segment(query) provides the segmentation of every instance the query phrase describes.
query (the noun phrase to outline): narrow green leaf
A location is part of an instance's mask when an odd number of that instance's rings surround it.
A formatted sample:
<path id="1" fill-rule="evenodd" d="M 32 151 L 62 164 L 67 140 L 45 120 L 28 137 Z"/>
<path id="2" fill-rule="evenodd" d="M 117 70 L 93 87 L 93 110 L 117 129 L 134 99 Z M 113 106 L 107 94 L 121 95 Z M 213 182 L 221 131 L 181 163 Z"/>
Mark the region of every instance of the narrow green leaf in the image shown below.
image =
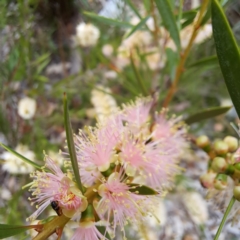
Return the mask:
<path id="1" fill-rule="evenodd" d="M 177 25 L 180 32 L 181 29 L 181 24 L 182 14 L 183 4 L 183 0 L 180 0 L 179 3 L 178 14 L 177 21 Z"/>
<path id="2" fill-rule="evenodd" d="M 4 224 L 0 224 L 0 239 L 4 239 L 9 237 L 14 236 L 27 231 L 27 229 L 33 228 L 35 226 L 24 226 L 12 225 Z"/>
<path id="3" fill-rule="evenodd" d="M 45 83 L 49 81 L 49 78 L 46 77 L 42 75 L 37 75 L 34 79 L 38 80 L 36 81 L 44 82 Z"/>
<path id="4" fill-rule="evenodd" d="M 225 113 L 233 107 L 231 106 L 226 106 L 224 107 L 217 107 L 205 109 L 190 116 L 183 121 L 187 123 L 187 124 L 191 124 L 204 120 L 215 117 L 217 116 Z"/>
<path id="5" fill-rule="evenodd" d="M 155 0 L 158 10 L 162 18 L 164 26 L 166 27 L 169 32 L 171 37 L 175 43 L 178 49 L 180 49 L 181 44 L 180 43 L 179 31 L 177 25 L 169 0 Z"/>
<path id="6" fill-rule="evenodd" d="M 38 164 L 28 159 L 22 155 L 18 153 L 12 149 L 8 147 L 2 143 L 0 143 L 0 147 L 1 145 L 4 149 L 13 154 L 17 157 L 19 158 L 28 164 L 29 164 L 38 169 L 43 169 L 41 168 L 43 167 Z"/>
<path id="7" fill-rule="evenodd" d="M 130 187 L 129 191 L 135 193 L 139 194 L 140 195 L 154 195 L 158 194 L 158 192 L 151 188 L 144 185 L 134 184 L 132 183 L 127 185 Z"/>
<path id="8" fill-rule="evenodd" d="M 210 1 L 208 7 L 208 8 L 200 24 L 200 26 L 202 26 L 208 22 L 211 16 L 211 8 Z"/>
<path id="9" fill-rule="evenodd" d="M 189 65 L 187 68 L 200 67 L 198 68 L 203 67 L 208 66 L 206 67 L 213 66 L 218 66 L 219 64 L 218 59 L 216 55 L 208 57 L 206 57 L 199 60 Z"/>
<path id="10" fill-rule="evenodd" d="M 230 201 L 225 212 L 221 222 L 219 226 L 218 230 L 214 238 L 214 240 L 218 240 L 219 237 L 223 227 L 228 216 L 234 204 L 236 199 L 233 197 L 235 196 L 233 196 Z"/>
<path id="11" fill-rule="evenodd" d="M 71 163 L 72 165 L 75 178 L 77 184 L 82 193 L 84 193 L 83 188 L 81 181 L 78 165 L 76 154 L 75 146 L 73 137 L 71 123 L 69 118 L 68 107 L 67 95 L 64 92 L 64 119 L 66 135 L 67 139 L 67 143 L 70 156 Z"/>
<path id="12" fill-rule="evenodd" d="M 37 65 L 41 63 L 46 61 L 50 61 L 50 53 L 46 53 L 44 54 L 39 57 L 34 61 L 30 64 L 34 65 Z"/>
<path id="13" fill-rule="evenodd" d="M 240 59 L 239 50 L 235 40 L 233 34 L 221 7 L 217 0 L 212 0 L 212 18 L 213 34 L 215 42 L 217 54 L 222 73 L 224 77 L 227 88 L 233 103 L 235 107 L 239 117 L 240 117 L 240 82 L 239 75 L 240 63 Z"/>
<path id="14" fill-rule="evenodd" d="M 139 18 L 139 19 L 143 19 L 142 18 L 140 14 L 139 11 L 131 1 L 132 0 L 125 0 L 125 1 L 128 5 Z"/>
<path id="15" fill-rule="evenodd" d="M 132 27 L 134 26 L 129 23 L 127 22 L 122 22 L 121 20 L 121 22 L 114 19 L 108 18 L 101 16 L 98 15 L 90 12 L 84 11 L 84 15 L 85 15 L 93 19 L 97 20 L 97 21 L 108 25 L 122 27 Z"/>
<path id="16" fill-rule="evenodd" d="M 190 19 L 194 19 L 196 17 L 197 13 L 197 11 L 195 10 L 188 10 L 190 11 L 186 11 L 182 13 L 182 19 L 189 20 Z M 178 16 L 177 14 L 176 17 Z"/>
<path id="17" fill-rule="evenodd" d="M 141 29 L 141 28 L 146 22 L 149 18 L 149 16 L 148 16 L 144 18 L 136 25 L 128 32 L 127 33 L 124 37 L 125 39 L 129 37 L 136 31 L 140 29 Z"/>
<path id="18" fill-rule="evenodd" d="M 166 48 L 167 62 L 167 66 L 168 66 L 171 78 L 172 79 L 173 79 L 175 75 L 176 67 L 179 61 L 179 55 L 174 51 L 170 48 Z"/>
<path id="19" fill-rule="evenodd" d="M 183 12 L 182 17 L 181 29 L 182 29 L 191 24 L 192 24 L 197 14 L 197 11 L 195 10 L 191 10 L 189 11 Z"/>
<path id="20" fill-rule="evenodd" d="M 147 13 L 149 13 L 151 10 L 151 1 L 147 0 L 143 0 L 144 7 Z"/>
<path id="21" fill-rule="evenodd" d="M 144 83 L 144 81 L 141 76 L 139 72 L 134 63 L 134 61 L 132 55 L 130 57 L 132 69 L 133 69 L 137 82 L 139 85 L 141 89 L 143 95 L 147 96 L 148 95 L 148 91 Z"/>

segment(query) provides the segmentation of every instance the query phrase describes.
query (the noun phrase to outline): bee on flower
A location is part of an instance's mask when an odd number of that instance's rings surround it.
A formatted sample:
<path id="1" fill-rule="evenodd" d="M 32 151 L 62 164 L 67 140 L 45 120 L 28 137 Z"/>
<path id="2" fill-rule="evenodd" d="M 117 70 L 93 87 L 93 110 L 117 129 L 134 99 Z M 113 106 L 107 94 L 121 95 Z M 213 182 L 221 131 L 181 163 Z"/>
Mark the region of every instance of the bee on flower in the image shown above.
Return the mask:
<path id="1" fill-rule="evenodd" d="M 58 206 L 62 209 L 62 213 L 66 216 L 71 218 L 75 213 L 84 211 L 87 207 L 87 201 L 70 177 L 67 174 L 63 173 L 59 166 L 50 158 L 46 156 L 46 160 L 45 169 L 49 171 L 37 171 L 31 174 L 31 177 L 34 179 L 31 185 L 30 189 L 33 197 L 29 198 L 31 202 L 36 204 L 37 209 L 27 220 L 31 221 L 35 220 L 53 201 L 58 202 Z"/>

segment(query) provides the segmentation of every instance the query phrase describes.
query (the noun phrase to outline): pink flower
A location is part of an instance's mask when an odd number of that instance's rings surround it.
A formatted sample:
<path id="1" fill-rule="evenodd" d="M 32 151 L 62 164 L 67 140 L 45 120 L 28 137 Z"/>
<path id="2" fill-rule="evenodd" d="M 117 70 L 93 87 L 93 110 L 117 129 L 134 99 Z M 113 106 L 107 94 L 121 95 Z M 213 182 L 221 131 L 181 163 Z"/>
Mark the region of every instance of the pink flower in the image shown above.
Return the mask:
<path id="1" fill-rule="evenodd" d="M 139 129 L 146 123 L 148 122 L 149 118 L 150 109 L 151 109 L 153 102 L 150 98 L 140 98 L 135 101 L 135 102 L 128 105 L 123 105 L 123 119 L 125 122 L 126 120 L 129 125 L 129 127 Z"/>
<path id="2" fill-rule="evenodd" d="M 114 160 L 115 155 L 117 146 L 121 139 L 121 133 L 123 126 L 118 115 L 108 121 L 106 125 L 96 128 L 92 130 L 88 129 L 88 136 L 82 132 L 80 132 L 75 141 L 77 152 L 77 156 L 79 164 L 80 174 L 82 181 L 85 186 L 90 186 L 101 176 L 101 172 L 106 171 Z"/>
<path id="3" fill-rule="evenodd" d="M 95 225 L 97 223 L 90 221 L 86 221 L 88 222 L 80 222 L 79 227 L 74 234 L 71 239 L 72 240 L 99 240 L 99 239 L 103 240 L 107 240 L 107 238 L 101 234 L 98 230 Z"/>
<path id="4" fill-rule="evenodd" d="M 171 181 L 172 177 L 179 172 L 177 164 L 179 157 L 183 151 L 188 146 L 184 137 L 186 130 L 185 126 L 181 122 L 179 125 L 179 119 L 172 118 L 168 120 L 163 112 L 162 114 L 157 115 L 155 125 L 151 134 L 151 140 L 146 144 L 145 153 L 144 153 L 146 161 L 145 166 L 145 170 L 147 179 L 147 183 L 152 187 L 158 189 L 162 187 L 167 187 Z"/>
<path id="5" fill-rule="evenodd" d="M 184 137 L 184 136 L 186 132 L 186 128 L 182 122 L 180 122 L 180 118 L 175 118 L 173 117 L 169 119 L 168 120 L 165 112 L 167 111 L 162 111 L 160 114 L 156 115 L 156 122 L 151 136 L 154 140 L 161 141 L 161 145 L 165 147 L 167 147 L 171 149 L 174 149 L 173 153 L 178 156 L 182 150 L 186 147 L 186 141 Z"/>
<path id="6" fill-rule="evenodd" d="M 107 181 L 99 186 L 98 191 L 99 195 L 102 197 L 97 206 L 97 211 L 101 218 L 109 223 L 113 217 L 112 224 L 114 232 L 118 224 L 123 231 L 125 225 L 128 221 L 133 222 L 139 219 L 143 216 L 144 208 L 141 204 L 144 204 L 145 196 L 138 195 L 133 193 L 129 191 L 130 187 L 124 182 L 124 172 L 120 169 L 120 173 L 116 172 L 112 173 L 109 177 Z"/>
<path id="7" fill-rule="evenodd" d="M 51 172 L 37 171 L 31 175 L 34 179 L 31 185 L 30 190 L 34 197 L 29 199 L 34 203 L 36 203 L 37 210 L 29 217 L 30 222 L 31 221 L 36 219 L 52 201 L 57 201 L 60 208 L 61 208 L 64 215 L 70 217 L 76 212 L 85 210 L 87 206 L 87 201 L 82 194 L 73 181 L 63 173 L 61 169 L 57 166 L 55 162 L 48 157 L 46 157 L 46 163 L 45 167 Z"/>

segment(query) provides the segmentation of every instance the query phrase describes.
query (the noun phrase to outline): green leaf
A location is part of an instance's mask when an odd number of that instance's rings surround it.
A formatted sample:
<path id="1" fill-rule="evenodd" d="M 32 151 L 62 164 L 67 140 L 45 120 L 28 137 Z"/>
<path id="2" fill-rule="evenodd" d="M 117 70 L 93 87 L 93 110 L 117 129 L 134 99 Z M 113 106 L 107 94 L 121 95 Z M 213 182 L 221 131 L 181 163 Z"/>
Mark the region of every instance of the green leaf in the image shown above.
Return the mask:
<path id="1" fill-rule="evenodd" d="M 129 33 L 128 31 L 127 33 L 124 37 L 125 39 L 131 36 L 134 32 L 138 30 L 144 25 L 145 25 L 146 21 L 150 18 L 149 17 L 148 15 L 147 17 L 143 18 L 140 22 L 131 29 Z"/>
<path id="2" fill-rule="evenodd" d="M 71 163 L 72 165 L 75 178 L 77 184 L 82 193 L 84 193 L 83 188 L 81 181 L 78 164 L 75 147 L 72 131 L 71 123 L 69 118 L 68 105 L 67 96 L 65 92 L 64 95 L 64 120 L 66 133 L 68 149 L 69 151 Z"/>
<path id="3" fill-rule="evenodd" d="M 37 80 L 41 82 L 44 82 L 45 83 L 49 81 L 49 78 L 46 77 L 42 75 L 38 75 L 34 78 Z"/>
<path id="4" fill-rule="evenodd" d="M 230 212 L 234 204 L 236 199 L 234 197 L 233 195 L 228 205 L 226 211 L 225 209 L 224 215 L 221 222 L 219 226 L 216 234 L 214 238 L 214 240 L 218 240 L 221 232 L 225 223 Z"/>
<path id="5" fill-rule="evenodd" d="M 139 72 L 134 63 L 134 59 L 133 59 L 132 55 L 130 56 L 131 64 L 132 68 L 136 78 L 138 85 L 139 85 L 143 95 L 147 96 L 148 95 L 148 91 L 145 85 L 144 79 L 142 77 Z"/>
<path id="6" fill-rule="evenodd" d="M 157 195 L 158 193 L 158 192 L 151 188 L 144 185 L 141 185 L 132 183 L 127 185 L 130 187 L 129 191 L 135 193 L 139 194 L 140 195 Z"/>
<path id="7" fill-rule="evenodd" d="M 122 27 L 132 27 L 134 26 L 127 22 L 121 22 L 114 19 L 108 18 L 101 16 L 98 15 L 90 12 L 84 11 L 84 15 L 85 15 L 93 19 L 97 20 L 97 21 L 108 25 Z"/>
<path id="8" fill-rule="evenodd" d="M 208 22 L 211 16 L 211 10 L 210 1 L 208 7 L 208 8 L 200 24 L 200 26 L 202 26 Z"/>
<path id="9" fill-rule="evenodd" d="M 240 117 L 240 81 L 239 77 L 240 69 L 240 59 L 239 50 L 235 40 L 233 34 L 221 7 L 217 0 L 212 0 L 212 18 L 213 34 L 215 42 L 217 54 L 222 73 L 224 77 L 227 88 L 233 103 L 235 107 L 239 117 Z"/>
<path id="10" fill-rule="evenodd" d="M 34 65 L 38 65 L 43 62 L 48 61 L 49 63 L 50 59 L 50 53 L 46 53 L 44 54 L 39 57 L 34 61 L 30 64 Z"/>
<path id="11" fill-rule="evenodd" d="M 167 60 L 167 66 L 168 66 L 171 78 L 172 79 L 174 79 L 176 68 L 177 65 L 179 61 L 179 54 L 178 56 L 177 52 L 173 51 L 171 48 L 167 48 L 166 50 Z"/>
<path id="12" fill-rule="evenodd" d="M 182 13 L 182 19 L 187 20 L 192 19 L 192 20 L 196 17 L 197 13 L 197 11 L 195 10 L 188 10 L 190 11 L 186 11 Z M 177 15 L 176 16 L 177 18 Z"/>
<path id="13" fill-rule="evenodd" d="M 18 153 L 12 149 L 8 147 L 2 143 L 0 143 L 0 147 L 1 146 L 6 150 L 9 152 L 10 152 L 15 155 L 15 156 L 19 158 L 28 164 L 29 164 L 38 169 L 43 169 L 41 168 L 43 167 L 38 164 L 28 159 L 22 155 Z"/>
<path id="14" fill-rule="evenodd" d="M 190 116 L 183 121 L 187 123 L 187 124 L 191 124 L 204 120 L 215 117 L 217 116 L 225 113 L 233 107 L 231 106 L 226 106 L 224 107 L 219 107 L 209 108 L 196 113 Z"/>
<path id="15" fill-rule="evenodd" d="M 169 0 L 155 0 L 158 10 L 162 18 L 164 26 L 166 27 L 169 32 L 171 37 L 175 43 L 178 49 L 180 49 L 181 43 L 180 45 L 180 40 L 179 33 L 176 21 L 172 10 L 171 7 Z"/>
<path id="16" fill-rule="evenodd" d="M 27 231 L 27 229 L 32 228 L 32 226 L 24 226 L 12 225 L 4 224 L 0 224 L 0 239 L 4 239 L 9 237 L 14 236 Z"/>
<path id="17" fill-rule="evenodd" d="M 131 1 L 132 0 L 125 0 L 125 1 L 128 5 L 139 18 L 139 19 L 143 19 L 142 18 L 140 14 L 139 11 Z"/>
<path id="18" fill-rule="evenodd" d="M 193 63 L 188 66 L 187 67 L 187 68 L 191 68 L 196 67 L 201 68 L 207 66 L 207 67 L 212 66 L 218 66 L 219 64 L 218 59 L 216 55 L 213 56 L 207 57 L 206 57 L 199 60 Z"/>
<path id="19" fill-rule="evenodd" d="M 144 7 L 147 13 L 149 13 L 151 10 L 151 1 L 147 0 L 143 0 Z"/>

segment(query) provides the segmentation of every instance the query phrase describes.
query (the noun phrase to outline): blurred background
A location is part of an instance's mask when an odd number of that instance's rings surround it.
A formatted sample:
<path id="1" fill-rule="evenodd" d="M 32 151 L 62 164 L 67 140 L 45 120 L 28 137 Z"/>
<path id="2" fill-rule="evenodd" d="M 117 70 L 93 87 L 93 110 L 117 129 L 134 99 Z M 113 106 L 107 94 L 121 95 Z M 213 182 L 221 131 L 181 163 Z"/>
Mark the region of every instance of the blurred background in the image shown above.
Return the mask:
<path id="1" fill-rule="evenodd" d="M 123 104 L 132 100 L 139 96 L 152 96 L 156 103 L 155 109 L 160 111 L 176 74 L 176 69 L 189 43 L 202 2 L 198 0 L 186 0 L 170 1 L 179 31 L 181 45 L 179 50 L 163 22 L 155 1 L 151 0 L 140 1 L 134 0 L 100 0 L 96 1 L 78 0 L 0 0 L 0 141 L 26 157 L 43 165 L 44 152 L 54 159 L 64 168 L 64 158 L 58 150 L 65 151 L 65 135 L 63 113 L 63 93 L 67 92 L 71 122 L 75 133 L 86 125 L 95 125 L 96 119 L 100 122 Z M 157 207 L 161 222 L 160 225 L 152 219 L 148 222 L 145 234 L 131 228 L 128 232 L 129 239 L 182 239 L 186 240 L 211 239 L 218 227 L 227 198 L 227 192 L 217 204 L 215 200 L 205 201 L 206 194 L 199 182 L 199 176 L 207 170 L 207 155 L 193 145 L 182 157 L 181 165 L 186 171 L 176 178 L 176 186 Z M 196 36 L 193 42 L 184 67 L 182 70 L 177 90 L 168 106 L 170 115 L 174 114 L 185 119 L 197 112 L 206 108 L 224 106 L 232 106 L 217 60 L 212 34 L 210 13 L 208 9 Z M 29 192 L 21 187 L 31 181 L 29 175 L 34 169 L 0 147 L 0 223 L 23 224 L 33 210 L 28 201 Z M 211 139 L 222 138 L 226 135 L 238 136 L 228 123 L 236 122 L 237 116 L 233 107 L 227 114 L 192 124 L 189 128 L 189 139 L 206 133 Z M 237 41 L 240 43 L 240 2 L 236 0 L 221 1 Z M 233 228 L 229 222 L 222 235 L 222 239 L 239 239 L 240 233 L 237 224 Z M 11 239 L 31 239 L 28 232 Z M 65 233 L 63 239 L 70 239 L 71 227 Z M 49 216 L 53 213 L 49 207 Z M 42 218 L 47 217 L 43 213 Z"/>

